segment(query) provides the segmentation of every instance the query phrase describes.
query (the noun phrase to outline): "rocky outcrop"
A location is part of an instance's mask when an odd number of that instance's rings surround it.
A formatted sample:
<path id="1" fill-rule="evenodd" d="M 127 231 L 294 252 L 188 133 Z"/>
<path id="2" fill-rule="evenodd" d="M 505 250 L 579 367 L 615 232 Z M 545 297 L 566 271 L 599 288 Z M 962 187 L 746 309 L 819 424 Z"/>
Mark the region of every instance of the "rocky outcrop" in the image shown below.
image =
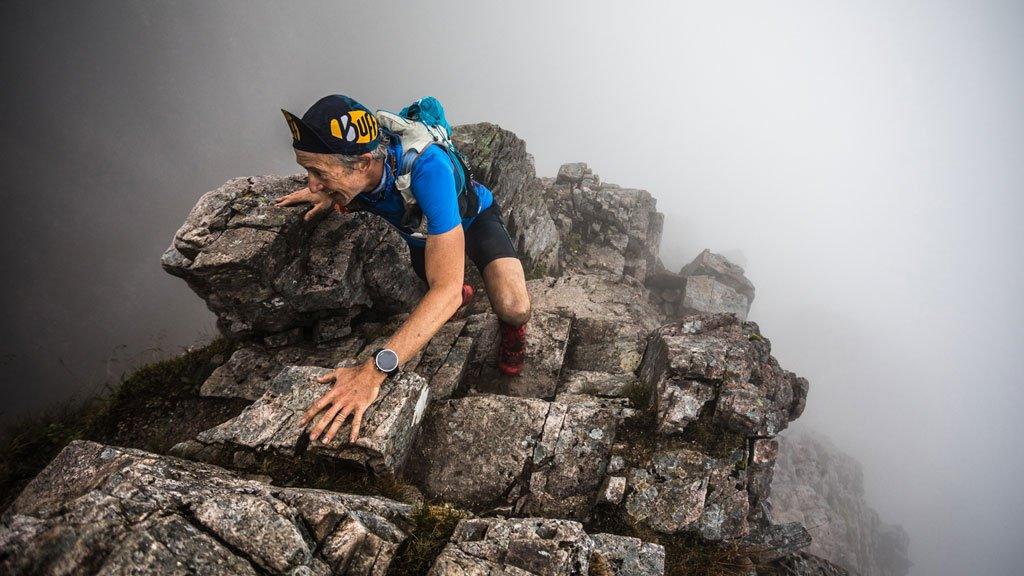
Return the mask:
<path id="1" fill-rule="evenodd" d="M 160 261 L 165 270 L 184 279 L 217 316 L 219 330 L 229 336 L 271 335 L 300 327 L 312 328 L 319 323 L 346 325 L 367 309 L 394 313 L 412 309 L 425 287 L 408 266 L 389 265 L 409 257 L 401 238 L 381 220 L 368 214 L 321 217 L 310 223 L 303 220 L 304 209 L 284 209 L 273 206 L 276 199 L 304 186 L 305 181 L 297 177 L 264 176 L 233 179 L 200 198 Z"/>
<path id="2" fill-rule="evenodd" d="M 805 524 L 814 538 L 807 551 L 828 560 L 862 576 L 903 576 L 909 573 L 908 536 L 900 526 L 884 523 L 866 501 L 860 464 L 837 448 L 829 440 L 805 430 L 795 433 L 788 433 L 780 439 L 779 455 L 773 482 L 773 503 L 776 517 Z"/>
<path id="3" fill-rule="evenodd" d="M 666 315 L 673 318 L 701 312 L 732 313 L 742 320 L 746 319 L 754 298 L 754 286 L 746 277 L 742 268 L 730 262 L 724 257 L 705 249 L 693 261 L 682 268 L 678 274 L 660 268 L 646 278 L 651 292 L 652 302 Z"/>
<path id="4" fill-rule="evenodd" d="M 455 126 L 452 136 L 453 141 L 467 158 L 475 177 L 491 190 L 502 208 L 501 212 L 529 278 L 560 274 L 562 240 L 545 201 L 542 183 L 536 176 L 533 158 L 526 150 L 526 144 L 513 133 L 490 123 Z"/>
<path id="5" fill-rule="evenodd" d="M 409 510 L 394 502 L 322 491 L 277 487 L 241 478 L 209 464 L 260 474 L 303 466 L 405 484 L 418 500 L 459 506 L 467 513 L 434 563 L 432 574 L 662 574 L 667 554 L 658 541 L 739 548 L 745 565 L 819 566 L 795 554 L 811 540 L 803 525 L 774 516 L 770 503 L 778 433 L 803 412 L 809 383 L 779 366 L 757 324 L 745 320 L 754 292 L 742 269 L 706 250 L 677 274 L 666 272 L 657 257 L 663 220 L 650 193 L 601 181 L 584 163 L 565 164 L 555 178 L 538 178 L 523 142 L 495 125 L 458 126 L 453 137 L 467 155 L 477 177 L 493 190 L 527 268 L 533 314 L 527 332 L 527 364 L 519 378 L 506 378 L 495 367 L 499 322 L 483 297 L 448 321 L 398 376 L 387 380 L 364 416 L 358 440 L 349 443 L 350 422 L 344 424 L 329 444 L 311 443 L 300 419 L 307 408 L 330 388 L 316 379 L 333 368 L 363 361 L 395 332 L 423 292 L 397 236 L 368 214 L 331 213 L 305 223 L 302 208 L 277 208 L 273 200 L 305 184 L 300 177 L 260 177 L 235 179 L 202 197 L 162 258 L 166 271 L 183 278 L 217 315 L 221 331 L 238 341 L 233 354 L 201 385 L 202 396 L 246 399 L 248 407 L 172 449 L 174 454 L 203 464 L 98 445 L 74 445 L 36 481 L 5 519 L 0 559 L 23 572 L 19 551 L 33 548 L 29 558 L 89 574 L 120 554 L 153 555 L 155 568 L 180 562 L 194 572 L 250 569 L 258 573 L 383 573 L 410 532 Z M 138 544 L 128 552 L 103 543 L 119 539 Z"/>
<path id="6" fill-rule="evenodd" d="M 423 432 L 414 452 L 411 477 L 419 479 L 426 495 L 476 510 L 505 508 L 512 512 L 585 520 L 594 505 L 615 437 L 617 421 L 615 413 L 596 402 L 550 402 L 535 398 L 520 398 L 502 395 L 481 394 L 446 401 L 431 408 L 427 414 Z"/>
<path id="7" fill-rule="evenodd" d="M 408 537 L 411 506 L 383 498 L 351 495 L 296 488 L 282 488 L 238 477 L 220 468 L 134 450 L 73 441 L 28 486 L 5 513 L 0 524 L 0 572 L 7 574 L 340 574 L 385 574 L 399 545 Z"/>
<path id="8" fill-rule="evenodd" d="M 584 163 L 564 164 L 554 179 L 543 179 L 547 203 L 562 240 L 561 268 L 563 273 L 608 274 L 615 276 L 628 276 L 642 282 L 656 268 L 664 216 L 655 210 L 656 200 L 645 190 L 623 188 L 615 184 L 605 183 Z"/>

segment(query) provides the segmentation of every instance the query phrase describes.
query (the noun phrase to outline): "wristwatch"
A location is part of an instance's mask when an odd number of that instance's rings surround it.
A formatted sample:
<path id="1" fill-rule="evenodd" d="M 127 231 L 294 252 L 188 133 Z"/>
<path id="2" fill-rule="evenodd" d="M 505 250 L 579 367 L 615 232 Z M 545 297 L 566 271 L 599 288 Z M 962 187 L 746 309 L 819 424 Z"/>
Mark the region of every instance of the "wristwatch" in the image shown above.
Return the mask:
<path id="1" fill-rule="evenodd" d="M 388 348 L 381 348 L 376 351 L 373 356 L 375 365 L 377 369 L 386 374 L 389 378 L 398 372 L 399 361 L 396 352 Z"/>

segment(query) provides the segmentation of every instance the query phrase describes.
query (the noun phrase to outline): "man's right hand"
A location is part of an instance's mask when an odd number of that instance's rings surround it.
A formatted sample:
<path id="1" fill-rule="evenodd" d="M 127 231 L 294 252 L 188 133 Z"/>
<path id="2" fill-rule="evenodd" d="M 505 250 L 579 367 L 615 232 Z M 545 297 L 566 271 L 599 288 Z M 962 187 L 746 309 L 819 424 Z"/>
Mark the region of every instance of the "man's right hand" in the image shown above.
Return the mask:
<path id="1" fill-rule="evenodd" d="M 304 216 L 304 220 L 309 221 L 318 214 L 329 209 L 334 205 L 334 201 L 330 195 L 324 192 L 313 192 L 307 187 L 286 195 L 276 200 L 275 206 L 282 207 L 295 205 L 305 203 L 310 203 L 314 205 Z"/>

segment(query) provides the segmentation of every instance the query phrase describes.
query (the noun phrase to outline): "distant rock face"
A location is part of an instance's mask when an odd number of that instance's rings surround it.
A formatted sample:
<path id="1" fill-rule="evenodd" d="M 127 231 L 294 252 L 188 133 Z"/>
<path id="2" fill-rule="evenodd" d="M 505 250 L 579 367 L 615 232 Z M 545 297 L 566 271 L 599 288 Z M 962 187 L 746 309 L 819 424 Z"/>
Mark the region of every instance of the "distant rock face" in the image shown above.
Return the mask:
<path id="1" fill-rule="evenodd" d="M 813 541 L 807 551 L 864 576 L 903 576 L 909 573 L 911 563 L 908 556 L 909 539 L 905 531 L 899 526 L 884 523 L 865 500 L 862 471 L 858 462 L 838 449 L 827 440 L 805 430 L 780 437 L 779 455 L 774 477 L 772 499 L 776 517 L 803 523 L 813 535 Z"/>
<path id="2" fill-rule="evenodd" d="M 220 468 L 134 450 L 76 441 L 67 446 L 27 488 L 4 514 L 0 528 L 0 572 L 7 574 L 276 574 L 385 573 L 400 543 L 408 537 L 411 506 L 386 499 L 293 488 L 281 488 L 236 476 Z"/>

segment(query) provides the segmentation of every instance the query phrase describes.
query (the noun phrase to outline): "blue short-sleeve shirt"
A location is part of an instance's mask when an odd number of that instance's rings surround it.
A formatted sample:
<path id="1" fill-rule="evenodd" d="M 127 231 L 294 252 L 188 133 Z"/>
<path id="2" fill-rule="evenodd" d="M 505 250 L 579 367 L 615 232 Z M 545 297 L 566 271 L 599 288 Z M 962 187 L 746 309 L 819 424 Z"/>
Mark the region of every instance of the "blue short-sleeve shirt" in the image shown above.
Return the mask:
<path id="1" fill-rule="evenodd" d="M 424 150 L 414 164 L 411 176 L 411 191 L 422 209 L 427 235 L 446 233 L 461 223 L 464 229 L 469 227 L 477 215 L 461 218 L 458 203 L 456 184 L 462 176 L 456 177 L 455 169 L 462 172 L 461 166 L 453 163 L 446 152 L 438 145 L 431 145 Z M 380 183 L 373 191 L 361 193 L 357 196 L 368 210 L 382 217 L 395 227 L 408 244 L 420 247 L 425 246 L 425 236 L 413 235 L 414 231 L 401 226 L 403 211 L 401 196 L 395 186 L 395 175 L 390 168 L 390 162 L 385 158 L 385 166 Z M 491 206 L 493 199 L 492 191 L 478 181 L 476 187 L 479 203 L 478 213 Z M 396 138 L 387 151 L 395 160 L 395 167 L 401 164 L 402 148 Z"/>

